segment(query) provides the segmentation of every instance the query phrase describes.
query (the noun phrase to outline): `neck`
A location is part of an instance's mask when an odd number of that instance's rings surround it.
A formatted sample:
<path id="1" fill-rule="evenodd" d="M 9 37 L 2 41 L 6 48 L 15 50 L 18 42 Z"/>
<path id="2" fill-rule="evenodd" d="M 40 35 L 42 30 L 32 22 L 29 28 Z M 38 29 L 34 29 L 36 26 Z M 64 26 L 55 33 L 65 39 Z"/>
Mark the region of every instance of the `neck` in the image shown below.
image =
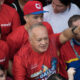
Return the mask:
<path id="1" fill-rule="evenodd" d="M 25 24 L 24 26 L 27 31 L 29 28 L 29 24 Z"/>

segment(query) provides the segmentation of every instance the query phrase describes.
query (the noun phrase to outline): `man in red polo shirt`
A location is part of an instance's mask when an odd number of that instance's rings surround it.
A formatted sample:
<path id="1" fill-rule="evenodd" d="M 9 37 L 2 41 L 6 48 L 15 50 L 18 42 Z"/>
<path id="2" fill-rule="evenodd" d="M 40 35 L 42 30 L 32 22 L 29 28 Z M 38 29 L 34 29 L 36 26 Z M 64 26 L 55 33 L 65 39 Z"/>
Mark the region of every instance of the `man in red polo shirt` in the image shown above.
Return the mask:
<path id="1" fill-rule="evenodd" d="M 60 34 L 56 34 L 48 35 L 48 33 L 46 27 L 42 24 L 38 23 L 38 24 L 33 25 L 29 28 L 28 32 L 29 36 L 27 44 L 24 45 L 20 50 L 14 57 L 13 68 L 13 72 L 14 80 L 47 80 L 48 77 L 52 74 L 56 73 L 58 68 L 58 61 L 57 50 L 61 47 L 61 43 L 62 44 L 74 37 L 76 33 L 78 35 L 80 32 L 80 26 L 76 28 L 70 28 L 64 31 Z"/>
<path id="2" fill-rule="evenodd" d="M 30 26 L 34 24 L 39 23 L 43 21 L 43 13 L 48 11 L 43 11 L 43 7 L 41 3 L 42 2 L 36 1 L 28 1 L 25 5 L 23 9 L 24 13 L 24 18 L 26 22 L 26 24 L 21 26 L 18 28 L 8 36 L 7 41 L 10 48 L 10 58 L 13 58 L 14 54 L 24 45 L 25 45 L 26 42 L 27 44 L 28 37 L 28 33 L 27 32 Z M 52 29 L 49 23 L 45 22 L 42 23 L 45 25 L 49 25 L 47 27 L 49 35 L 53 33 Z"/>
<path id="3" fill-rule="evenodd" d="M 5 4 L 4 5 L 4 0 L 0 0 L 0 23 L 1 33 L 2 31 L 1 35 L 1 39 L 6 40 L 6 37 L 14 30 L 19 26 L 20 26 L 20 19 L 18 14 L 16 10 L 9 6 Z"/>

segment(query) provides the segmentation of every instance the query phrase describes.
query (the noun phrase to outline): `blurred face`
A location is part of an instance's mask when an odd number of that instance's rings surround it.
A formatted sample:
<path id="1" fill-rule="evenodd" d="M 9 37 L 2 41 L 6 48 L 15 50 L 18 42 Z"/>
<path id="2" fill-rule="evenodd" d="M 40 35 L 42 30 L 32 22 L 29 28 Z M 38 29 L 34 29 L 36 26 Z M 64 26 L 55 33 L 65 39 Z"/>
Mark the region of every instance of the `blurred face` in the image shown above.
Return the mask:
<path id="1" fill-rule="evenodd" d="M 34 28 L 32 31 L 32 36 L 30 38 L 30 42 L 32 46 L 33 50 L 39 53 L 45 52 L 48 48 L 49 42 L 48 34 L 46 29 L 41 27 L 37 28 Z"/>
<path id="2" fill-rule="evenodd" d="M 39 23 L 43 21 L 43 14 L 38 14 L 40 15 L 34 15 L 24 16 L 26 17 L 25 20 L 28 25 L 31 26 L 34 24 Z"/>
<path id="3" fill-rule="evenodd" d="M 52 0 L 52 6 L 54 10 L 53 9 L 54 13 L 60 13 L 64 12 L 67 8 L 69 6 L 66 6 L 63 4 L 58 0 Z"/>
<path id="4" fill-rule="evenodd" d="M 5 74 L 1 69 L 0 71 L 0 80 L 6 80 L 6 78 Z"/>
<path id="5" fill-rule="evenodd" d="M 72 23 L 74 27 L 75 26 L 77 26 L 75 27 L 80 26 L 80 20 L 78 20 Z M 80 35 L 76 35 L 75 38 L 76 40 L 80 42 Z"/>

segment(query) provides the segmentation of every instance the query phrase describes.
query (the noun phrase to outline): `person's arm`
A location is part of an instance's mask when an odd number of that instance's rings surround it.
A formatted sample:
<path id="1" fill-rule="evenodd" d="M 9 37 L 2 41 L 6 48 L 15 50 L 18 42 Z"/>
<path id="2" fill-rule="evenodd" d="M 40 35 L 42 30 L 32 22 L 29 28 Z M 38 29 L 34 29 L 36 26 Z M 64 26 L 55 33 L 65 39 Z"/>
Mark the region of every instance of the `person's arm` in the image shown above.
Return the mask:
<path id="1" fill-rule="evenodd" d="M 10 49 L 10 53 L 9 51 L 10 55 L 9 56 L 11 60 L 13 57 L 20 48 L 21 47 L 21 43 L 22 39 L 20 34 L 18 33 L 21 31 L 17 31 L 20 29 L 17 29 L 14 31 L 9 35 L 8 34 L 7 41 L 8 45 Z"/>
<path id="2" fill-rule="evenodd" d="M 73 38 L 77 35 L 80 35 L 80 26 L 76 27 L 75 29 L 75 27 L 71 28 L 69 28 L 65 30 L 60 34 L 59 39 L 61 44 L 62 44 L 69 40 Z"/>
<path id="3" fill-rule="evenodd" d="M 67 72 L 68 74 L 68 80 L 74 80 L 74 75 L 76 71 L 75 72 L 75 68 L 71 67 L 72 68 L 69 68 Z"/>
<path id="4" fill-rule="evenodd" d="M 13 74 L 14 80 L 25 80 L 25 76 L 27 75 L 26 71 L 23 65 L 24 63 L 23 61 L 22 63 L 21 57 L 16 55 L 14 58 L 13 65 Z"/>

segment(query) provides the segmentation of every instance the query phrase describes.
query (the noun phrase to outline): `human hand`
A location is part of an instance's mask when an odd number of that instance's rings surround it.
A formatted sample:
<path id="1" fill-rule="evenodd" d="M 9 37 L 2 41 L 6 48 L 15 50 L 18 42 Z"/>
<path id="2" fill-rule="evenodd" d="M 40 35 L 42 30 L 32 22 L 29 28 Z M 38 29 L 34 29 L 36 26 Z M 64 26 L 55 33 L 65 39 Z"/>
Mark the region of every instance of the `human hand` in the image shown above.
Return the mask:
<path id="1" fill-rule="evenodd" d="M 75 68 L 71 67 L 72 68 L 69 68 L 67 72 L 68 74 L 68 79 L 70 80 L 74 80 L 74 75 L 76 71 L 75 72 Z"/>
<path id="2" fill-rule="evenodd" d="M 76 26 L 72 28 L 72 33 L 75 35 L 80 35 L 80 26 Z"/>

